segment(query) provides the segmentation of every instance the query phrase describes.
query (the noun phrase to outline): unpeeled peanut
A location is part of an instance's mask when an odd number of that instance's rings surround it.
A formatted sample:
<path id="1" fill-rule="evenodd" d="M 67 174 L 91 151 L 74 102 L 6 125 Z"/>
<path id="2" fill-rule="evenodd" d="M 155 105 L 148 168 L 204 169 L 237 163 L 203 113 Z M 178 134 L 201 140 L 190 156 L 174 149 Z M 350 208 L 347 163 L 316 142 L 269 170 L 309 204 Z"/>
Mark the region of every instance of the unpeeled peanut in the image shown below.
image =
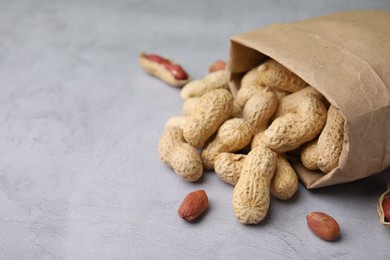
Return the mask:
<path id="1" fill-rule="evenodd" d="M 339 110 L 331 105 L 328 111 L 326 124 L 318 139 L 318 160 L 317 164 L 319 169 L 327 174 L 329 172 L 338 166 L 339 158 L 342 150 L 344 137 L 344 119 Z"/>
<path id="2" fill-rule="evenodd" d="M 278 154 L 276 161 L 276 169 L 270 186 L 271 194 L 277 198 L 282 200 L 286 200 L 290 198 L 295 194 L 298 189 L 299 184 L 298 182 L 298 178 L 294 170 L 283 154 Z"/>
<path id="3" fill-rule="evenodd" d="M 182 107 L 181 112 L 183 116 L 190 116 L 191 114 L 194 110 L 196 106 L 200 99 L 200 97 L 193 97 L 185 100 Z M 242 109 L 235 101 L 233 104 L 232 114 L 231 112 L 230 118 L 242 117 Z"/>
<path id="4" fill-rule="evenodd" d="M 187 99 L 186 99 L 183 104 L 181 111 L 181 114 L 184 116 L 190 116 L 194 110 L 196 106 L 200 99 L 200 97 L 192 97 Z"/>
<path id="5" fill-rule="evenodd" d="M 286 96 L 280 99 L 277 110 L 276 111 L 274 117 L 275 118 L 279 117 L 288 113 L 290 113 L 296 111 L 302 100 L 305 97 L 313 95 L 317 97 L 320 100 L 322 100 L 322 96 L 317 90 L 310 86 L 308 86 L 296 92 Z"/>
<path id="6" fill-rule="evenodd" d="M 316 139 L 312 141 L 304 145 L 304 146 L 301 152 L 301 161 L 304 167 L 310 170 L 316 170 L 318 169 L 318 165 L 317 164 L 319 155 L 318 150 L 318 139 Z"/>
<path id="7" fill-rule="evenodd" d="M 203 173 L 203 170 L 201 158 L 196 149 L 190 145 L 186 143 L 183 137 L 183 131 L 180 127 L 176 126 L 167 127 L 160 140 L 158 146 L 158 150 L 160 158 L 163 162 L 172 167 L 176 174 L 182 177 L 186 180 L 192 182 L 200 179 Z"/>
<path id="8" fill-rule="evenodd" d="M 274 93 L 268 88 L 266 88 L 262 91 L 260 91 L 248 100 L 245 105 L 243 111 L 243 118 L 250 124 L 254 131 L 256 133 L 264 129 L 267 125 L 269 120 L 274 113 L 277 107 L 277 100 Z"/>
<path id="9" fill-rule="evenodd" d="M 215 168 L 216 175 L 219 177 L 224 181 L 234 186 L 236 185 L 240 177 L 241 172 L 244 161 L 245 161 L 246 155 L 242 154 L 225 153 L 221 153 L 216 157 L 214 169 Z"/>
<path id="10" fill-rule="evenodd" d="M 228 120 L 224 122 L 218 130 L 215 138 L 208 142 L 202 151 L 201 154 L 204 170 L 210 170 L 214 169 L 214 165 L 217 155 L 223 152 L 234 152 L 242 149 L 249 144 L 251 140 L 254 133 L 251 127 L 244 119 L 240 118 L 234 118 Z"/>
<path id="11" fill-rule="evenodd" d="M 275 171 L 276 163 L 276 155 L 268 148 L 264 146 L 259 146 L 248 153 L 244 162 L 240 177 L 233 191 L 232 202 L 234 212 L 239 221 L 246 224 L 256 224 L 264 219 L 268 211 L 270 200 L 270 184 Z"/>
<path id="12" fill-rule="evenodd" d="M 206 142 L 230 116 L 233 108 L 233 98 L 230 92 L 225 89 L 217 89 L 208 92 L 202 96 L 191 115 L 188 119 L 184 127 L 184 138 L 189 144 L 195 147 L 203 147 Z"/>
<path id="13" fill-rule="evenodd" d="M 170 118 L 169 118 L 165 125 L 164 129 L 166 130 L 170 128 L 177 127 L 181 129 L 183 129 L 188 117 L 186 116 L 174 116 Z"/>
<path id="14" fill-rule="evenodd" d="M 261 85 L 257 85 L 253 84 L 254 85 L 248 85 L 250 86 L 240 88 L 237 92 L 235 101 L 239 106 L 244 107 L 244 106 L 249 99 L 259 92 L 264 90 L 266 87 Z"/>
<path id="15" fill-rule="evenodd" d="M 298 182 L 298 178 L 294 170 L 290 164 L 287 160 L 284 154 L 277 154 L 276 161 L 276 167 L 274 175 L 271 182 L 270 189 L 272 195 L 281 200 L 286 200 L 290 198 L 295 194 L 298 189 L 299 184 Z M 265 146 L 264 139 L 264 132 L 258 132 L 253 139 L 251 144 L 251 148 L 254 149 L 259 146 Z"/>
<path id="16" fill-rule="evenodd" d="M 181 99 L 185 100 L 192 97 L 199 97 L 212 90 L 219 89 L 228 89 L 228 74 L 226 70 L 219 70 L 209 74 L 204 78 L 200 80 L 195 80 L 190 82 L 184 86 L 180 93 Z"/>
<path id="17" fill-rule="evenodd" d="M 265 62 L 258 67 L 257 71 L 258 77 L 261 83 L 266 86 L 278 89 L 284 91 L 293 92 L 297 91 L 301 89 L 308 84 L 295 74 L 290 71 L 282 65 L 276 61 L 272 59 Z"/>
<path id="18" fill-rule="evenodd" d="M 327 110 L 324 104 L 314 95 L 309 95 L 302 98 L 294 113 L 288 113 L 275 119 L 267 129 L 264 134 L 264 143 L 273 150 L 279 153 L 290 151 L 295 149 L 301 145 L 315 138 L 322 130 L 326 122 L 326 118 Z"/>

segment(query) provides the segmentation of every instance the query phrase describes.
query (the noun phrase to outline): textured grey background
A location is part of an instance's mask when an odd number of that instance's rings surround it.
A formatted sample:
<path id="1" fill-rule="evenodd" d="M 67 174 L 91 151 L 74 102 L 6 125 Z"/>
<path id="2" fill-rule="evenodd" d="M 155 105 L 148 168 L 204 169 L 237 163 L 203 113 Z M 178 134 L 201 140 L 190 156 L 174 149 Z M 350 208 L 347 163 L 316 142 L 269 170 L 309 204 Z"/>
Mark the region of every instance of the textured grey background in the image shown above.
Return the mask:
<path id="1" fill-rule="evenodd" d="M 376 202 L 389 175 L 389 170 L 379 175 L 349 184 L 309 191 L 302 186 L 294 199 L 284 202 L 272 198 L 270 212 L 264 222 L 256 226 L 241 225 L 234 217 L 231 206 L 232 187 L 222 182 L 210 171 L 199 183 L 187 183 L 178 177 L 158 159 L 156 148 L 166 120 L 171 116 L 179 113 L 182 103 L 178 89 L 172 88 L 145 74 L 139 67 L 137 58 L 140 51 L 155 52 L 177 60 L 196 78 L 203 77 L 210 63 L 216 59 L 227 59 L 229 36 L 275 22 L 286 22 L 342 10 L 357 9 L 390 9 L 390 0 L 328 1 L 156 1 L 26 1 L 0 0 L 0 259 L 302 259 L 386 259 L 390 254 L 390 230 L 379 224 L 376 211 Z M 313 235 L 306 226 L 305 215 L 311 211 L 324 211 L 334 216 L 340 223 L 342 230 L 341 240 L 333 243 L 324 242 Z M 199 188 L 207 190 L 211 207 L 198 223 L 190 224 L 177 217 L 177 209 L 186 193 Z"/>

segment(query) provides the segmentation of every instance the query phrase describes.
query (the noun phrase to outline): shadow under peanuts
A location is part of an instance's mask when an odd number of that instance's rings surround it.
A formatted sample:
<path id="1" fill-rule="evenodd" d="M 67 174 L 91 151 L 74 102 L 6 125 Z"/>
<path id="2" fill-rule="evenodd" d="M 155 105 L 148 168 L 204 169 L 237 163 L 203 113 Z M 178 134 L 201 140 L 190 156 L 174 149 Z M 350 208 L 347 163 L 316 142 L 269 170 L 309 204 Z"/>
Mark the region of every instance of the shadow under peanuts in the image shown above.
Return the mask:
<path id="1" fill-rule="evenodd" d="M 321 188 L 308 190 L 311 194 L 315 195 L 319 195 L 329 197 L 335 197 L 343 199 L 354 198 L 361 198 L 365 200 L 368 198 L 378 199 L 381 194 L 386 190 L 386 183 L 390 175 L 390 169 L 387 169 L 382 173 L 348 183 L 340 184 L 335 185 Z"/>

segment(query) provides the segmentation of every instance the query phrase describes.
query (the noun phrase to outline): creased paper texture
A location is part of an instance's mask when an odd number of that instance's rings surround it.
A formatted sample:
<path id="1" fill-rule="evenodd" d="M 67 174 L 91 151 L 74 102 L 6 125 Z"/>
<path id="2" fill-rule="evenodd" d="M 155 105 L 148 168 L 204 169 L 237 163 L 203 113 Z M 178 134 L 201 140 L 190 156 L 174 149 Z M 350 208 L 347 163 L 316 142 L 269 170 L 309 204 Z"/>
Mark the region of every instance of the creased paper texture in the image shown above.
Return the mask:
<path id="1" fill-rule="evenodd" d="M 293 162 L 293 166 L 304 184 L 309 188 L 315 188 L 354 181 L 380 172 L 387 168 L 390 164 L 390 12 L 382 11 L 354 11 L 334 14 L 297 22 L 285 24 L 275 24 L 253 31 L 231 37 L 230 57 L 228 66 L 230 73 L 230 87 L 234 95 L 240 86 L 240 78 L 250 69 L 269 58 L 273 58 L 295 73 L 323 94 L 331 104 L 340 109 L 345 119 L 345 138 L 338 167 L 327 174 L 307 170 L 298 162 Z"/>

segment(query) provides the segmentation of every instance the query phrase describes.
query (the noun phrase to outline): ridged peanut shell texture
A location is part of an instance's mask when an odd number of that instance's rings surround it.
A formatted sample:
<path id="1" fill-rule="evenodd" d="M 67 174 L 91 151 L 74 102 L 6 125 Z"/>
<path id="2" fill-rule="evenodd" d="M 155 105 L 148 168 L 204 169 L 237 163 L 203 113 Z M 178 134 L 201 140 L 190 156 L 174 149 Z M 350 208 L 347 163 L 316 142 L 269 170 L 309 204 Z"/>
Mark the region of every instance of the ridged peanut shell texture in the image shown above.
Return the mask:
<path id="1" fill-rule="evenodd" d="M 214 169 L 214 165 L 217 155 L 223 152 L 234 152 L 244 148 L 249 144 L 251 140 L 254 133 L 251 127 L 244 119 L 240 118 L 234 118 L 226 121 L 222 124 L 217 133 L 214 139 L 207 143 L 204 149 L 202 150 L 201 155 L 203 166 L 205 170 L 210 170 Z"/>
<path id="2" fill-rule="evenodd" d="M 225 153 L 221 153 L 216 157 L 215 166 L 215 171 L 218 177 L 219 177 L 224 181 L 232 185 L 236 185 L 240 177 L 244 161 L 245 161 L 246 155 L 241 154 Z"/>
<path id="3" fill-rule="evenodd" d="M 319 156 L 318 149 L 318 139 L 316 139 L 312 141 L 304 145 L 304 146 L 301 152 L 301 161 L 304 167 L 310 170 L 317 170 L 318 168 L 317 164 Z"/>
<path id="4" fill-rule="evenodd" d="M 216 89 L 208 92 L 201 97 L 193 112 L 187 121 L 184 127 L 184 138 L 189 144 L 195 147 L 203 147 L 205 143 L 230 116 L 233 108 L 233 98 L 230 92 L 225 89 Z"/>
<path id="5" fill-rule="evenodd" d="M 289 113 L 296 111 L 299 105 L 303 98 L 309 96 L 313 95 L 317 97 L 322 101 L 323 97 L 317 90 L 310 86 L 308 86 L 296 92 L 286 96 L 282 98 L 279 102 L 278 107 L 274 115 L 274 118 L 276 118 L 286 114 Z"/>
<path id="6" fill-rule="evenodd" d="M 303 98 L 297 108 L 295 113 L 288 113 L 275 119 L 267 129 L 264 135 L 264 143 L 273 150 L 279 153 L 290 151 L 296 149 L 301 145 L 315 138 L 322 130 L 326 122 L 327 110 L 324 104 L 314 95 L 310 95 Z"/>
<path id="7" fill-rule="evenodd" d="M 271 59 L 265 62 L 258 68 L 257 72 L 260 82 L 266 86 L 289 92 L 294 92 L 299 90 L 305 87 L 308 84 L 295 74 L 290 71 L 282 65 L 274 60 Z"/>
<path id="8" fill-rule="evenodd" d="M 190 82 L 184 86 L 180 93 L 181 98 L 185 100 L 192 97 L 199 97 L 208 92 L 212 90 L 223 88 L 226 89 L 228 88 L 228 74 L 226 70 L 220 70 L 211 73 L 204 78 L 200 80 L 195 80 Z"/>
<path id="9" fill-rule="evenodd" d="M 169 118 L 166 123 L 164 129 L 166 130 L 170 128 L 174 128 L 177 127 L 181 129 L 183 129 L 188 117 L 186 116 L 174 116 L 170 118 Z"/>
<path id="10" fill-rule="evenodd" d="M 263 220 L 268 211 L 270 200 L 270 184 L 276 168 L 276 155 L 269 148 L 262 146 L 258 146 L 247 154 L 241 173 L 241 175 L 233 191 L 232 202 L 234 212 L 239 221 L 246 224 L 256 224 Z"/>
<path id="11" fill-rule="evenodd" d="M 267 125 L 269 120 L 272 116 L 276 110 L 278 102 L 273 91 L 268 88 L 264 89 L 264 90 L 257 93 L 247 101 L 244 107 L 243 112 L 243 117 L 251 126 L 256 133 L 263 130 Z"/>
<path id="12" fill-rule="evenodd" d="M 259 85 L 261 84 L 259 80 L 259 78 L 257 74 L 258 66 L 254 68 L 253 68 L 245 74 L 241 80 L 240 89 L 242 88 L 246 88 L 253 85 Z"/>
<path id="13" fill-rule="evenodd" d="M 292 167 L 283 154 L 278 154 L 276 161 L 276 169 L 270 186 L 271 190 L 271 194 L 281 200 L 286 200 L 290 198 L 295 194 L 298 189 L 299 184 L 297 175 Z"/>
<path id="14" fill-rule="evenodd" d="M 319 169 L 327 174 L 329 172 L 338 166 L 339 158 L 342 150 L 344 137 L 344 119 L 338 109 L 331 105 L 328 111 L 326 124 L 318 139 L 318 152 L 319 156 L 317 164 Z"/>
<path id="15" fill-rule="evenodd" d="M 196 149 L 190 145 L 186 143 L 183 137 L 183 132 L 181 128 L 176 126 L 177 127 L 168 127 L 163 134 L 159 142 L 158 146 L 158 150 L 160 158 L 163 162 L 172 167 L 176 174 L 177 174 L 186 180 L 192 182 L 200 179 L 203 173 L 203 169 L 202 165 L 201 158 Z"/>

